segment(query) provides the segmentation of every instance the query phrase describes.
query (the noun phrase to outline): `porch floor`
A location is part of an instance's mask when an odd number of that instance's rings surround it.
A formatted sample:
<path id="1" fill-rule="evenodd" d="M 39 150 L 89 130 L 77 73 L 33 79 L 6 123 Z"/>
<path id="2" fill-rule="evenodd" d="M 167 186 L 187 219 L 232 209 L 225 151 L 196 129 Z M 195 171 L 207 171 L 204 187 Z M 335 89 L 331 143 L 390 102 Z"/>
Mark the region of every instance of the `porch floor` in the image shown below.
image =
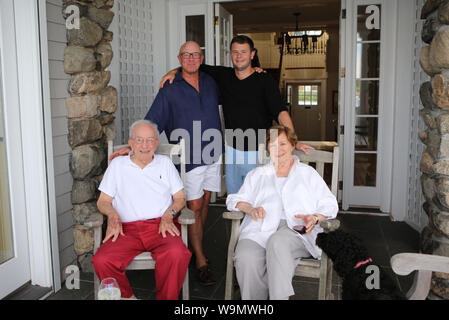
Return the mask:
<path id="1" fill-rule="evenodd" d="M 360 237 L 364 242 L 375 263 L 387 272 L 396 280 L 399 287 L 405 294 L 411 286 L 413 279 L 413 274 L 408 276 L 396 276 L 390 267 L 390 259 L 394 254 L 402 252 L 419 252 L 419 233 L 403 222 L 391 222 L 388 216 L 374 216 L 343 214 L 339 214 L 338 218 L 341 222 L 341 229 Z M 189 268 L 190 282 L 190 295 L 192 300 L 224 300 L 225 282 L 225 275 L 227 248 L 230 232 L 230 222 L 223 219 L 222 214 L 224 207 L 212 205 L 209 209 L 204 238 L 204 250 L 210 262 L 214 276 L 217 281 L 215 285 L 206 287 L 200 284 L 196 277 L 195 268 L 192 261 Z M 140 299 L 155 299 L 156 295 L 155 289 L 154 270 L 143 271 L 127 271 L 127 275 L 136 296 Z M 94 300 L 93 285 L 93 273 L 81 273 L 80 290 L 68 290 L 63 283 L 61 290 L 47 298 L 50 300 Z M 295 277 L 293 281 L 296 294 L 289 299 L 295 300 L 316 300 L 318 295 L 318 279 Z M 337 298 L 340 298 L 340 282 L 334 272 L 334 280 L 333 291 Z"/>

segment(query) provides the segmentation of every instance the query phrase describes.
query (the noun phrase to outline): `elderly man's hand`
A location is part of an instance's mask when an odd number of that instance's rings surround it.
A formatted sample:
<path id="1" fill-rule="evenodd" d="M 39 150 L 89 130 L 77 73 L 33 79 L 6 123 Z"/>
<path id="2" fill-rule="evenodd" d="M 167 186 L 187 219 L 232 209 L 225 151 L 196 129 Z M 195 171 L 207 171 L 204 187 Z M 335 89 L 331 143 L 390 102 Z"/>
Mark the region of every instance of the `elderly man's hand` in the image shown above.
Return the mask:
<path id="1" fill-rule="evenodd" d="M 308 150 L 316 150 L 313 147 L 305 144 L 303 144 L 299 142 L 297 142 L 295 148 L 297 150 L 303 151 L 306 155 L 308 154 Z"/>
<path id="2" fill-rule="evenodd" d="M 167 237 L 166 236 L 166 232 L 167 232 L 173 236 L 178 236 L 181 234 L 180 233 L 173 221 L 173 216 L 170 212 L 166 212 L 162 217 L 159 226 L 159 233 L 162 234 L 163 238 Z"/>
<path id="3" fill-rule="evenodd" d="M 119 236 L 120 235 L 124 236 L 122 225 L 120 218 L 118 214 L 115 214 L 115 215 L 108 217 L 108 224 L 106 232 L 106 235 L 103 241 L 104 244 L 107 241 L 111 238 L 114 243 Z"/>

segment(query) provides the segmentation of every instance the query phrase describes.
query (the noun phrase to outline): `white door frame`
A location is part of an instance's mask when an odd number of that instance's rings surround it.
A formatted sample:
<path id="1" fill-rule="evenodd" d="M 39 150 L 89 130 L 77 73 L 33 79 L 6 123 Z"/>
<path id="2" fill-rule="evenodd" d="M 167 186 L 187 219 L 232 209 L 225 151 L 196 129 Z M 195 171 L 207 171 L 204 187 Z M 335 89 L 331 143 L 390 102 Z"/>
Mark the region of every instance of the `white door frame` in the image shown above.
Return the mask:
<path id="1" fill-rule="evenodd" d="M 0 292 L 0 299 L 7 295 L 31 279 L 30 264 L 28 245 L 27 218 L 25 213 L 26 209 L 25 202 L 23 164 L 20 131 L 20 110 L 14 106 L 19 105 L 18 85 L 17 58 L 14 33 L 14 6 L 11 0 L 0 2 L 0 80 L 4 127 L 6 164 L 10 213 L 11 218 L 13 253 L 13 258 L 0 265 L 0 274 L 2 278 L 2 288 Z"/>
<path id="2" fill-rule="evenodd" d="M 168 69 L 172 69 L 179 66 L 179 62 L 177 58 L 177 54 L 180 47 L 186 40 L 185 35 L 185 17 L 189 15 L 205 15 L 205 47 L 206 51 L 205 60 L 205 64 L 214 65 L 214 32 L 213 15 L 214 9 L 213 2 L 209 0 L 169 0 L 168 4 L 168 19 L 169 23 L 168 28 L 169 39 L 168 44 Z"/>
<path id="3" fill-rule="evenodd" d="M 9 144 L 7 148 L 10 171 L 14 170 L 14 174 L 21 174 L 21 178 L 9 179 L 13 221 L 19 215 L 13 212 L 21 212 L 25 214 L 27 229 L 25 233 L 16 235 L 28 240 L 27 265 L 21 267 L 28 268 L 31 284 L 46 287 L 52 287 L 60 278 L 54 279 L 53 269 L 59 270 L 59 261 L 57 241 L 54 185 L 49 186 L 49 181 L 54 184 L 52 157 L 50 143 L 51 136 L 50 103 L 44 103 L 44 98 L 49 98 L 49 86 L 42 83 L 43 74 L 41 67 L 40 27 L 39 10 L 45 12 L 45 6 L 39 5 L 37 1 L 19 0 L 2 0 L 2 5 L 9 9 L 1 12 L 2 33 L 5 38 L 2 42 L 9 38 L 8 43 L 15 42 L 15 47 L 9 47 L 2 52 L 3 62 L 3 72 L 9 75 L 8 81 L 3 81 L 3 92 L 4 108 L 10 111 L 14 110 L 19 113 L 18 123 L 7 123 L 8 126 L 20 127 L 20 135 L 16 137 L 10 136 L 6 138 Z M 15 170 L 13 166 L 21 166 L 23 170 Z M 50 228 L 53 234 L 52 241 L 50 235 Z M 48 77 L 48 61 L 47 63 L 47 79 Z M 10 158 L 15 154 L 16 159 Z M 17 77 L 15 81 L 10 77 Z M 16 151 L 11 150 L 12 145 Z"/>
<path id="4" fill-rule="evenodd" d="M 179 66 L 179 63 L 175 55 L 185 40 L 185 15 L 196 14 L 205 14 L 206 50 L 205 64 L 214 65 L 214 48 L 215 44 L 214 37 L 214 3 L 234 2 L 245 1 L 247 0 L 167 0 L 167 13 L 168 19 L 167 34 L 169 35 L 167 48 L 169 57 L 168 62 L 168 69 L 172 69 Z"/>
<path id="5" fill-rule="evenodd" d="M 339 146 L 340 151 L 339 156 L 339 168 L 338 181 L 341 182 L 343 181 L 343 171 L 344 143 L 344 133 L 341 127 L 344 125 L 345 113 L 345 89 L 346 67 L 347 64 L 346 59 L 346 47 L 347 21 L 346 17 L 343 17 L 343 11 L 347 12 L 346 11 L 346 0 L 341 0 L 340 22 L 339 35 L 339 77 L 338 100 L 338 126 L 337 139 Z M 342 190 L 339 182 L 337 199 L 340 203 L 342 200 Z"/>
<path id="6" fill-rule="evenodd" d="M 384 212 L 391 212 L 391 183 L 392 165 L 393 127 L 395 87 L 395 71 L 394 59 L 390 58 L 396 56 L 396 21 L 392 17 L 396 18 L 397 6 L 397 1 L 373 0 L 346 0 L 346 34 L 345 39 L 347 48 L 346 57 L 345 98 L 345 112 L 344 117 L 345 129 L 344 140 L 345 144 L 344 163 L 343 210 L 352 205 L 360 205 L 349 200 L 359 188 L 352 186 L 354 177 L 353 163 L 354 159 L 354 133 L 352 129 L 355 119 L 353 108 L 355 96 L 355 83 L 354 79 L 355 69 L 356 34 L 357 22 L 354 18 L 357 5 L 370 4 L 382 4 L 381 19 L 381 50 L 382 54 L 380 64 L 380 76 L 381 82 L 379 104 L 379 117 L 383 120 L 378 122 L 378 152 L 377 161 L 376 188 L 364 187 L 362 188 L 377 189 L 378 195 L 376 200 L 366 204 L 366 206 L 377 206 Z"/>
<path id="7" fill-rule="evenodd" d="M 218 3 L 215 3 L 215 43 L 215 65 L 225 66 L 230 67 L 232 66 L 230 55 L 230 43 L 233 37 L 233 15 L 228 12 L 225 8 Z M 221 43 L 224 42 L 224 45 Z"/>

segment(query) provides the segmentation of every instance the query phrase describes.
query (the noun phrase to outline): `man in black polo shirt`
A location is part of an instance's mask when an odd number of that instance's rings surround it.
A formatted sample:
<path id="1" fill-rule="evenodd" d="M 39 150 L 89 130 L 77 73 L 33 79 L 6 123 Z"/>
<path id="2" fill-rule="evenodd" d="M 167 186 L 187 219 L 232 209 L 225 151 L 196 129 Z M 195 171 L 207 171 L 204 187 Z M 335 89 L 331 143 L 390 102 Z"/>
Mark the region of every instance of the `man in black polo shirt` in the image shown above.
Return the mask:
<path id="1" fill-rule="evenodd" d="M 246 36 L 240 35 L 233 38 L 231 42 L 231 57 L 234 68 L 218 66 L 201 65 L 200 70 L 205 72 L 212 76 L 216 81 L 220 91 L 226 131 L 225 138 L 226 144 L 225 148 L 226 170 L 226 185 L 228 194 L 237 193 L 241 186 L 247 173 L 257 166 L 257 150 L 259 144 L 264 143 L 264 139 L 259 133 L 271 127 L 273 120 L 294 130 L 292 121 L 282 100 L 277 83 L 269 74 L 256 72 L 251 63 L 256 53 L 252 39 Z M 163 78 L 162 84 L 168 79 L 172 82 L 178 69 L 174 69 Z M 298 142 L 295 149 L 306 151 L 313 148 Z"/>

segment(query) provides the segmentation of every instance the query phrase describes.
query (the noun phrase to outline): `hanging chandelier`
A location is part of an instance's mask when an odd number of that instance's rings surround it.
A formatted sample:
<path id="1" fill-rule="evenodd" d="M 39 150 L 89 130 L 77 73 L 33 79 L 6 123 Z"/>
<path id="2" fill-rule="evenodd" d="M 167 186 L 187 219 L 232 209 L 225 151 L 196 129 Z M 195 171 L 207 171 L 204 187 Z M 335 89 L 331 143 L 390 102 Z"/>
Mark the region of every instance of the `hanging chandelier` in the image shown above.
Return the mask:
<path id="1" fill-rule="evenodd" d="M 299 28 L 298 19 L 301 14 L 300 12 L 296 12 L 292 14 L 296 17 L 296 26 L 295 31 L 289 32 L 282 32 L 279 37 L 277 42 L 280 47 L 280 53 L 283 55 L 292 55 L 311 54 L 320 53 L 317 45 L 319 37 L 323 34 L 323 30 L 319 30 L 301 31 Z"/>

